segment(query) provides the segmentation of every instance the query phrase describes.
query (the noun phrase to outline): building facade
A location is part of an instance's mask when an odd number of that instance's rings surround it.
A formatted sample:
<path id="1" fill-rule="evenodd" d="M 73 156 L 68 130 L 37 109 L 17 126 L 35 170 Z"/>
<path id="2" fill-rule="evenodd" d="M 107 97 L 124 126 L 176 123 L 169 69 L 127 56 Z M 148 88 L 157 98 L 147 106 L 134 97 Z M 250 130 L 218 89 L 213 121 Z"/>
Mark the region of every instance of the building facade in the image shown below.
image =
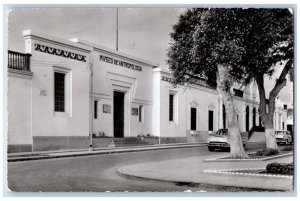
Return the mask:
<path id="1" fill-rule="evenodd" d="M 179 85 L 175 87 L 172 83 L 172 75 L 168 69 L 151 62 L 82 40 L 77 39 L 65 40 L 26 30 L 23 34 L 25 43 L 25 54 L 9 51 L 8 66 L 8 152 L 14 152 L 87 148 L 91 146 L 96 147 L 106 146 L 112 139 L 123 138 L 134 138 L 148 135 L 152 143 L 193 142 L 206 142 L 208 134 L 227 127 L 225 107 L 217 90 L 210 87 L 203 81 L 191 86 Z M 232 92 L 234 96 L 234 103 L 241 131 L 246 132 L 256 125 L 260 125 L 258 110 L 259 100 L 257 89 L 254 82 L 246 87 L 235 86 Z M 275 114 L 274 121 L 276 129 L 286 130 L 287 124 L 287 109 L 278 99 Z M 93 136 L 101 136 L 101 138 L 93 138 Z"/>

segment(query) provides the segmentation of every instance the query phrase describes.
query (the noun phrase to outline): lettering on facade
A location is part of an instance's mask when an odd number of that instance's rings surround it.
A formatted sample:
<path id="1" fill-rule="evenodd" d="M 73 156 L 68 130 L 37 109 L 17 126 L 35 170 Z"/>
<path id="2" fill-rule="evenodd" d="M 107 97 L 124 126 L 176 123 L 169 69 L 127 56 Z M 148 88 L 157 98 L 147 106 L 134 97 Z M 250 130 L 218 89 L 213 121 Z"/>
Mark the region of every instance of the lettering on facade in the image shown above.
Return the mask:
<path id="1" fill-rule="evenodd" d="M 63 50 L 59 50 L 61 49 L 45 46 L 46 45 L 35 44 L 34 47 L 36 51 L 38 51 L 50 54 L 64 57 L 80 61 L 85 62 L 86 62 L 86 56 L 71 52 Z"/>
<path id="2" fill-rule="evenodd" d="M 132 108 L 132 115 L 134 116 L 138 116 L 138 108 Z"/>
<path id="3" fill-rule="evenodd" d="M 101 61 L 115 65 L 127 68 L 138 71 L 142 71 L 142 67 L 137 65 L 136 65 L 123 61 L 117 59 L 102 55 L 100 55 L 100 61 Z"/>
<path id="4" fill-rule="evenodd" d="M 111 113 L 111 105 L 103 104 L 103 113 Z"/>

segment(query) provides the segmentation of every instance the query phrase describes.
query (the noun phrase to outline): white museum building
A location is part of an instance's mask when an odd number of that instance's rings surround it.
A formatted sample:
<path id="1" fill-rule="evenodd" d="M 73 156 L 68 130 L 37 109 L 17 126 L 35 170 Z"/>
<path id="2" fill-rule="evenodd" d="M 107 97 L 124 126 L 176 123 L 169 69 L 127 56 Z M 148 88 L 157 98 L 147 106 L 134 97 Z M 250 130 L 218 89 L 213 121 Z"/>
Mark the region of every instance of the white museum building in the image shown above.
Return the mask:
<path id="1" fill-rule="evenodd" d="M 179 85 L 175 87 L 172 83 L 172 75 L 167 67 L 110 49 L 93 43 L 78 39 L 66 40 L 27 30 L 23 32 L 26 54 L 10 51 L 8 53 L 8 152 L 21 152 L 66 149 L 78 149 L 106 147 L 114 140 L 116 144 L 137 143 L 143 138 L 145 144 L 188 142 L 206 142 L 209 133 L 214 132 L 221 128 L 226 128 L 226 112 L 220 96 L 217 90 L 208 86 L 203 79 L 198 84 L 187 86 Z M 253 126 L 261 125 L 258 112 L 259 100 L 258 92 L 256 84 L 251 82 L 250 86 L 233 89 L 235 107 L 241 132 L 249 132 Z M 292 105 L 286 105 L 277 98 L 274 120 L 276 130 L 288 130 L 294 122 L 288 118 L 288 113 L 292 113 Z"/>

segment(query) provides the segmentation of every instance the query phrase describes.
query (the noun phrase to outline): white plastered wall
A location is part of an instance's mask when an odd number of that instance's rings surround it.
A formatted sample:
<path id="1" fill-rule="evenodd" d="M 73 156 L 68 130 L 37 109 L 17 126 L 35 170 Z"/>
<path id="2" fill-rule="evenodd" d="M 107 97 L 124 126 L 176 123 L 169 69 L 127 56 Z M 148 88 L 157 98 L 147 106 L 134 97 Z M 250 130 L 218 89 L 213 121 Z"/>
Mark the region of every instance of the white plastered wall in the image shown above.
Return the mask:
<path id="1" fill-rule="evenodd" d="M 89 136 L 89 54 L 90 50 L 84 46 L 80 46 L 74 43 L 34 33 L 30 31 L 23 32 L 25 40 L 25 47 L 26 53 L 32 54 L 31 61 L 31 69 L 33 73 L 32 82 L 32 136 Z M 54 112 L 54 73 L 58 70 L 63 70 L 67 73 L 66 86 L 66 112 Z M 86 56 L 86 62 L 80 61 L 65 57 L 35 50 L 35 44 L 42 45 Z"/>

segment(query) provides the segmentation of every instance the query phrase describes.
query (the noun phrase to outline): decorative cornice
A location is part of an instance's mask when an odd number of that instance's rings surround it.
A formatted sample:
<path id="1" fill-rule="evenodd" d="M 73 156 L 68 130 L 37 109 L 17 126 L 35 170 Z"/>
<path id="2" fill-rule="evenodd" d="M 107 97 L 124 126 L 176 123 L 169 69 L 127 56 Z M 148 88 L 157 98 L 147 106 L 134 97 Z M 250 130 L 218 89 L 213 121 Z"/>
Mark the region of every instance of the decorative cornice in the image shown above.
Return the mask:
<path id="1" fill-rule="evenodd" d="M 86 62 L 86 56 L 71 52 L 65 50 L 57 49 L 59 48 L 54 48 L 39 44 L 34 44 L 34 48 L 37 52 L 38 51 L 50 54 L 64 57 L 80 61 L 85 62 Z"/>
<path id="2" fill-rule="evenodd" d="M 169 77 L 163 76 L 161 76 L 161 80 L 164 81 L 171 83 L 174 83 L 175 79 Z"/>

